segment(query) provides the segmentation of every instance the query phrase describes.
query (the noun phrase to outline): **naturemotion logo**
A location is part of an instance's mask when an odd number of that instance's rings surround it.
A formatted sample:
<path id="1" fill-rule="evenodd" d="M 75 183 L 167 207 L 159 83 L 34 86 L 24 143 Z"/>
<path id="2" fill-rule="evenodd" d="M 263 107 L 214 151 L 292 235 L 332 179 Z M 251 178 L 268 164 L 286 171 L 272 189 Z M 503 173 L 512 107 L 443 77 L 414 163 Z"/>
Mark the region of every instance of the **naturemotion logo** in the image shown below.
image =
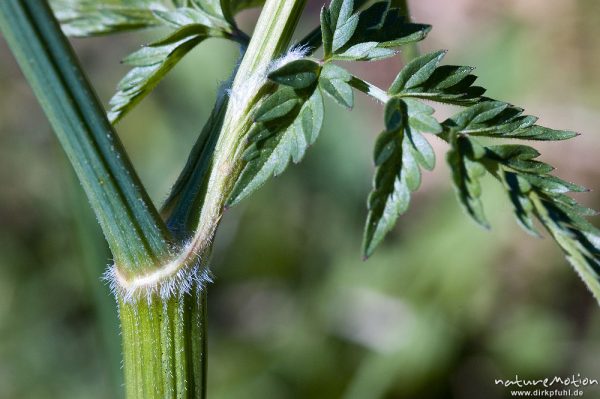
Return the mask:
<path id="1" fill-rule="evenodd" d="M 585 377 L 579 374 L 564 377 L 558 376 L 535 379 L 530 379 L 522 378 L 517 375 L 510 379 L 494 379 L 495 385 L 499 385 L 509 388 L 527 388 L 520 390 L 511 390 L 510 395 L 516 397 L 582 397 L 584 393 L 580 388 L 600 385 L 598 379 Z"/>

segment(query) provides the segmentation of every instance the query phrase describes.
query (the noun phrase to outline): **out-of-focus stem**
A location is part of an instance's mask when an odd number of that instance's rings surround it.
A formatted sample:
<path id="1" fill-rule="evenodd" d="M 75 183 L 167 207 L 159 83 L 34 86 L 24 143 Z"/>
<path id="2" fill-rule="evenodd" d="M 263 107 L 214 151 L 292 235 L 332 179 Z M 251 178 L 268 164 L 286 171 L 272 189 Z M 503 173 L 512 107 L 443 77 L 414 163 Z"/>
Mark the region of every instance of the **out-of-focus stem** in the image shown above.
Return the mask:
<path id="1" fill-rule="evenodd" d="M 402 47 L 402 56 L 406 64 L 407 63 L 418 57 L 420 54 L 419 46 L 417 42 L 414 42 L 407 44 Z M 408 0 L 392 0 L 391 5 L 394 7 L 400 8 L 407 19 L 407 23 L 411 21 L 410 9 L 409 7 Z"/>

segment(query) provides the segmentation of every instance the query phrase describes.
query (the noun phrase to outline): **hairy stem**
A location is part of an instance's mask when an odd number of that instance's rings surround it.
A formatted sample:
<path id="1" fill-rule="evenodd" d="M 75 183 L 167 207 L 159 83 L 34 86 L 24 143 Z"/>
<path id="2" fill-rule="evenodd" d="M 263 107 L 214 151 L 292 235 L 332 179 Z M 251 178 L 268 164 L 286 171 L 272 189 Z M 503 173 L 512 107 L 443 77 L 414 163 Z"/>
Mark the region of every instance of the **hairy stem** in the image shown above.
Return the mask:
<path id="1" fill-rule="evenodd" d="M 269 64 L 289 46 L 292 34 L 305 4 L 306 0 L 291 0 L 285 1 L 267 0 L 261 14 L 247 50 L 243 58 L 231 88 L 232 98 L 229 100 L 221 129 L 221 133 L 215 147 L 211 168 L 207 178 L 207 189 L 197 222 L 197 228 L 192 241 L 193 253 L 202 253 L 210 244 L 223 212 L 223 206 L 242 168 L 241 155 L 243 150 L 242 141 L 251 123 L 249 111 L 259 99 Z"/>
<path id="2" fill-rule="evenodd" d="M 206 287 L 196 286 L 188 293 L 181 293 L 161 300 L 157 299 L 150 301 L 124 302 L 120 297 L 119 304 L 122 331 L 126 395 L 126 399 L 162 399 L 166 398 L 189 399 L 206 398 Z"/>
<path id="3" fill-rule="evenodd" d="M 204 398 L 206 394 L 206 294 L 204 286 L 207 279 L 205 275 L 214 235 L 223 211 L 223 206 L 241 169 L 240 145 L 250 123 L 249 111 L 259 98 L 263 81 L 269 64 L 287 48 L 306 0 L 267 0 L 254 33 L 233 81 L 231 99 L 218 99 L 212 118 L 190 157 L 191 161 L 183 172 L 178 184 L 163 210 L 178 237 L 185 237 L 192 226 L 198 226 L 191 241 L 186 244 L 177 258 L 151 273 L 137 276 L 125 282 L 146 295 L 141 297 L 134 295 L 129 300 L 122 286 L 117 288 L 122 323 L 125 360 L 124 365 L 128 399 L 189 398 Z"/>
<path id="4" fill-rule="evenodd" d="M 268 0 L 259 19 L 253 36 L 242 60 L 232 84 L 231 97 L 227 103 L 223 120 L 216 122 L 221 126 L 219 134 L 214 134 L 212 127 L 208 128 L 207 143 L 200 142 L 194 149 L 187 166 L 174 190 L 174 197 L 169 199 L 162 213 L 169 218 L 169 224 L 176 224 L 175 231 L 184 230 L 183 237 L 187 237 L 187 233 L 192 227 L 196 229 L 191 238 L 179 250 L 177 256 L 151 271 L 132 276 L 124 276 L 118 268 L 114 268 L 112 276 L 118 288 L 122 288 L 130 296 L 139 292 L 144 294 L 152 290 L 171 292 L 175 281 L 192 269 L 196 268 L 199 262 L 210 249 L 215 232 L 223 212 L 225 202 L 242 169 L 241 155 L 243 151 L 242 141 L 252 122 L 250 112 L 253 106 L 261 98 L 269 64 L 287 48 L 306 0 L 291 0 L 283 2 L 272 0 Z M 216 119 L 223 108 L 217 105 L 213 115 Z M 218 137 L 213 150 L 209 141 Z M 190 208 L 192 204 L 201 204 L 201 206 Z M 194 221 L 190 217 L 196 214 L 198 218 Z M 191 181 L 201 185 L 189 185 Z"/>

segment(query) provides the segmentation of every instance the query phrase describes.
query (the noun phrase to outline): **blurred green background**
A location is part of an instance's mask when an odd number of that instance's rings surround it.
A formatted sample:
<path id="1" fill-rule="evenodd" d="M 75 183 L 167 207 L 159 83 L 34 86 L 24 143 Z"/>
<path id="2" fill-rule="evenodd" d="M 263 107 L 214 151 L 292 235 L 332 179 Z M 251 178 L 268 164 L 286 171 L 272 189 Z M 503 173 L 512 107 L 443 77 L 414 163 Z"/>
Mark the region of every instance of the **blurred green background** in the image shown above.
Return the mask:
<path id="1" fill-rule="evenodd" d="M 370 148 L 382 126 L 382 107 L 360 96 L 351 114 L 328 101 L 325 130 L 302 164 L 291 168 L 241 205 L 227 212 L 219 231 L 212 266 L 216 282 L 209 287 L 209 392 L 212 399 L 247 398 L 420 398 L 507 398 L 508 390 L 494 385 L 494 378 L 535 377 L 578 374 L 600 379 L 600 319 L 597 305 L 550 239 L 534 240 L 517 228 L 504 194 L 492 180 L 485 182 L 485 205 L 494 228 L 487 233 L 465 217 L 454 197 L 444 159 L 446 145 L 432 138 L 439 159 L 436 171 L 427 174 L 407 213 L 381 249 L 365 263 L 359 252 L 367 196 L 373 171 Z M 0 44 L 0 398 L 120 398 L 121 386 L 118 327 L 114 303 L 100 277 L 109 258 L 103 239 L 60 147 L 4 41 Z M 449 2 L 422 0 L 412 2 L 413 19 L 435 26 L 422 50 L 449 49 L 446 63 L 473 65 L 489 95 L 521 106 L 552 127 L 579 131 L 585 134 L 569 142 L 537 146 L 561 176 L 597 190 L 577 198 L 587 205 L 600 209 L 599 127 L 600 87 L 600 2 L 593 0 L 456 0 Z M 118 126 L 118 131 L 154 201 L 162 202 L 184 161 L 211 107 L 218 83 L 227 77 L 238 55 L 235 45 L 216 40 L 204 43 L 183 61 L 152 94 Z M 145 32 L 72 41 L 103 102 L 127 70 L 118 61 L 150 38 Z M 384 87 L 403 65 L 396 59 L 353 67 L 357 74 Z M 298 30 L 306 32 L 316 25 L 321 1 L 311 1 Z M 250 10 L 239 17 L 241 25 L 250 31 L 258 12 Z M 600 389 L 585 389 L 585 398 L 600 398 Z M 452 110 L 440 109 L 442 117 Z"/>

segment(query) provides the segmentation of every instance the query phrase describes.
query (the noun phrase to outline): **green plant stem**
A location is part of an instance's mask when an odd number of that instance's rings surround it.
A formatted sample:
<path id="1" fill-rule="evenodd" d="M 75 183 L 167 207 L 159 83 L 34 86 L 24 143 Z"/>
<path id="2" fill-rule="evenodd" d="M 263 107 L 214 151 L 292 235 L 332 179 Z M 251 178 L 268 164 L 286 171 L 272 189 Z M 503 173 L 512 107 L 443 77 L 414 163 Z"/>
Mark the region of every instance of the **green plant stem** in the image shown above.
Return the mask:
<path id="1" fill-rule="evenodd" d="M 226 96 L 218 98 L 201 133 L 196 141 L 185 165 L 162 208 L 161 213 L 165 219 L 170 230 L 180 239 L 185 239 L 195 228 L 202 202 L 207 190 L 207 176 L 210 168 L 212 157 L 216 143 L 220 135 L 228 102 Z"/>
<path id="2" fill-rule="evenodd" d="M 179 399 L 206 398 L 206 287 L 195 286 L 188 294 L 172 295 L 161 300 L 125 302 L 119 297 L 119 304 L 123 344 L 126 399 L 166 399 L 175 398 Z"/>
<path id="3" fill-rule="evenodd" d="M 267 0 L 258 21 L 253 35 L 239 67 L 231 88 L 232 99 L 228 102 L 219 137 L 215 147 L 210 170 L 207 174 L 206 187 L 201 208 L 194 226 L 196 230 L 193 237 L 191 252 L 202 253 L 209 247 L 223 212 L 225 202 L 242 169 L 241 155 L 243 151 L 242 141 L 251 123 L 250 110 L 259 101 L 268 66 L 277 57 L 288 48 L 294 30 L 305 4 L 306 0 L 291 0 L 285 1 Z"/>
<path id="4" fill-rule="evenodd" d="M 418 42 L 413 42 L 408 44 L 407 44 L 402 47 L 402 56 L 405 63 L 407 63 L 420 56 L 420 52 Z M 407 0 L 392 0 L 391 5 L 394 7 L 400 8 L 406 17 L 407 22 L 411 22 L 410 8 Z"/>
<path id="5" fill-rule="evenodd" d="M 353 76 L 350 81 L 349 84 L 356 89 L 372 97 L 380 102 L 384 104 L 389 100 L 389 95 L 385 91 L 374 85 L 368 82 Z"/>
<path id="6" fill-rule="evenodd" d="M 224 120 L 229 104 L 227 95 L 218 98 L 208 119 L 193 149 L 183 170 L 161 210 L 171 231 L 180 237 L 185 237 L 198 226 L 202 209 L 206 214 L 207 207 L 202 205 L 207 193 L 212 158 L 216 143 L 222 132 L 228 131 L 224 128 Z M 284 31 L 284 35 L 266 47 L 272 47 L 268 52 L 258 46 L 265 45 L 267 41 L 259 42 L 255 40 L 253 45 L 254 59 L 263 59 L 263 66 L 284 50 L 289 44 L 290 38 L 288 33 L 294 30 L 289 28 L 296 24 L 304 2 L 291 2 L 286 5 L 292 11 L 293 19 L 285 20 L 281 26 L 268 28 Z M 259 69 L 255 66 L 249 66 L 247 60 L 245 65 L 240 65 L 234 72 L 234 78 L 239 82 L 245 82 L 239 76 L 244 75 L 247 79 Z M 303 45 L 318 47 L 321 43 L 320 27 L 312 31 L 308 37 L 299 43 Z M 241 41 L 241 59 L 251 59 L 244 56 L 248 50 L 249 43 Z M 283 15 L 290 12 L 282 9 L 274 12 Z M 358 0 L 359 5 L 365 4 L 365 0 Z M 258 29 L 252 37 L 258 37 Z M 257 26 L 266 26 L 260 21 Z M 266 5 L 262 15 L 266 15 Z M 222 139 L 219 145 L 225 146 Z M 240 139 L 236 137 L 227 141 Z M 260 57 L 255 56 L 260 53 Z"/>
<path id="7" fill-rule="evenodd" d="M 77 175 L 95 212 L 112 252 L 115 262 L 126 272 L 145 270 L 164 260 L 168 254 L 170 235 L 151 202 L 125 153 L 121 143 L 107 119 L 104 111 L 80 66 L 68 41 L 65 37 L 45 0 L 2 0 L 0 4 L 0 28 L 49 120 Z"/>
<path id="8" fill-rule="evenodd" d="M 190 245 L 185 249 L 190 258 L 180 258 L 179 270 L 201 264 L 206 267 L 211 250 L 212 240 L 223 211 L 223 205 L 241 169 L 241 142 L 250 123 L 249 111 L 260 96 L 261 84 L 248 86 L 247 82 L 258 82 L 263 79 L 269 64 L 287 48 L 306 0 L 267 0 L 232 85 L 234 99 L 216 104 L 212 118 L 190 157 L 190 161 L 184 170 L 171 198 L 162 212 L 173 224 L 180 224 L 184 233 L 197 227 Z M 119 297 L 123 338 L 125 379 L 127 399 L 206 398 L 206 289 L 195 282 L 189 295 L 182 292 L 165 297 L 152 296 L 146 300 L 129 302 Z M 215 126 L 221 126 L 217 132 Z"/>

